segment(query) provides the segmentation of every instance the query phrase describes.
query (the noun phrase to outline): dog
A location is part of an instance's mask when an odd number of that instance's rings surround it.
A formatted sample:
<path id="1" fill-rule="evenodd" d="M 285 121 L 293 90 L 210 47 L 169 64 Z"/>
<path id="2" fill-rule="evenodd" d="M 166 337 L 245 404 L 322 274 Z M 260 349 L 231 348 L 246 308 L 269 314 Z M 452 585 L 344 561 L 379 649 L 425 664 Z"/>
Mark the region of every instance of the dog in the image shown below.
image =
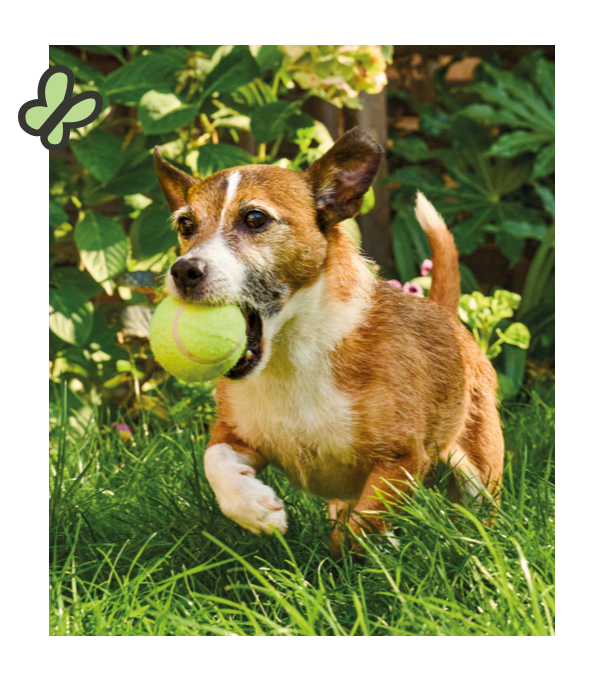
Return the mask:
<path id="1" fill-rule="evenodd" d="M 341 530 L 386 532 L 384 499 L 399 504 L 414 479 L 425 480 L 439 460 L 450 462 L 467 494 L 489 493 L 497 499 L 502 473 L 504 446 L 497 406 L 495 371 L 466 328 L 457 319 L 460 285 L 456 245 L 442 218 L 420 193 L 415 214 L 429 240 L 434 268 L 428 299 L 406 294 L 378 277 L 372 263 L 362 256 L 338 224 L 359 212 L 363 197 L 372 184 L 383 154 L 382 148 L 359 128 L 353 128 L 336 141 L 332 148 L 301 173 L 268 164 L 230 168 L 203 179 L 195 179 L 166 162 L 157 147 L 154 152 L 159 179 L 179 237 L 180 255 L 165 275 L 167 292 L 180 299 L 215 304 L 237 303 L 246 317 L 248 345 L 238 363 L 216 383 L 217 417 L 204 458 L 206 476 L 225 515 L 255 534 L 287 531 L 285 504 L 257 476 L 270 464 L 279 467 L 295 486 L 329 500 L 328 509 L 333 525 L 329 552 L 336 558 L 343 554 Z"/>

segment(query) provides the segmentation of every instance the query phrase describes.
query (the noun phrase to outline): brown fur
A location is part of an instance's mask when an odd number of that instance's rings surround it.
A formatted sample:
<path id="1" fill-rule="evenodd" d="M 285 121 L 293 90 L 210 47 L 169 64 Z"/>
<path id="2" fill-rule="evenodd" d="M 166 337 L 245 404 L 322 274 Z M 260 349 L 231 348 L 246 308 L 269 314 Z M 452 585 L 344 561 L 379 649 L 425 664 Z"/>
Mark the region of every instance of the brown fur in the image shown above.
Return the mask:
<path id="1" fill-rule="evenodd" d="M 259 269 L 281 295 L 275 310 L 289 315 L 271 337 L 263 331 L 264 366 L 259 374 L 235 381 L 222 378 L 217 383 L 218 415 L 208 447 L 227 443 L 257 472 L 270 463 L 282 469 L 294 484 L 330 500 L 330 515 L 358 533 L 362 529 L 384 530 L 377 489 L 396 505 L 398 491 L 405 492 L 412 476 L 422 480 L 438 459 L 446 460 L 451 453 L 464 454 L 484 485 L 496 494 L 502 474 L 503 443 L 495 396 L 496 374 L 468 331 L 457 320 L 459 289 L 458 262 L 453 238 L 428 201 L 418 216 L 433 248 L 433 281 L 429 300 L 411 296 L 375 277 L 337 223 L 356 213 L 378 167 L 381 149 L 364 134 L 356 129 L 341 138 L 332 149 L 303 175 L 276 167 L 254 166 L 238 168 L 241 178 L 230 206 L 223 212 L 229 170 L 178 188 L 179 176 L 158 160 L 159 178 L 172 206 L 185 209 L 197 229 L 180 245 L 185 253 L 219 233 L 239 261 L 250 269 Z M 241 231 L 240 214 L 254 203 L 269 206 L 278 218 L 271 229 L 254 235 Z M 304 336 L 318 351 L 307 365 L 302 363 Z M 341 552 L 338 527 L 333 534 L 330 551 L 337 557 Z M 221 299 L 209 287 L 197 298 Z M 297 394 L 311 400 L 301 407 Z"/>

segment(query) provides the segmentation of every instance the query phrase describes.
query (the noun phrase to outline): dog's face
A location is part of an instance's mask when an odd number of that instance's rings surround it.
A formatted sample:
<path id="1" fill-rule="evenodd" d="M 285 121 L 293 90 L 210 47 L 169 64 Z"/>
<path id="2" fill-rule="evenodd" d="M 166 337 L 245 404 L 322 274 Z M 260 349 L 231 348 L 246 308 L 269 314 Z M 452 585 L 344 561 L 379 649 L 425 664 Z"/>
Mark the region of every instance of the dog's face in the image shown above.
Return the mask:
<path id="1" fill-rule="evenodd" d="M 339 222 L 356 214 L 377 170 L 382 154 L 382 149 L 359 129 L 353 129 L 338 140 L 333 148 L 303 173 L 267 165 L 251 165 L 229 169 L 202 180 L 195 179 L 168 164 L 156 150 L 155 154 L 160 184 L 170 207 L 179 238 L 180 256 L 168 271 L 166 282 L 169 293 L 178 298 L 216 304 L 232 303 L 241 307 L 248 324 L 248 350 L 227 376 L 232 379 L 240 379 L 261 370 L 267 360 L 271 342 L 267 340 L 267 332 L 277 333 L 267 324 L 276 317 L 298 290 L 313 283 L 320 276 L 327 255 L 329 231 Z"/>

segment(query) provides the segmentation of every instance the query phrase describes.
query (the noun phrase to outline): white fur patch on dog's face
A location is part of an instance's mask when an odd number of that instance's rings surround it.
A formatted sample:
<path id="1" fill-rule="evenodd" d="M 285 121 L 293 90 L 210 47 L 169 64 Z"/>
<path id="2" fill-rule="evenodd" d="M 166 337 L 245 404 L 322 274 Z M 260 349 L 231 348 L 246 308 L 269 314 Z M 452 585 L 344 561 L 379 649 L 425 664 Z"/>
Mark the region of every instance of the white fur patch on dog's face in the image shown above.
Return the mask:
<path id="1" fill-rule="evenodd" d="M 234 253 L 221 233 L 224 224 L 226 212 L 233 201 L 241 178 L 240 172 L 234 171 L 229 176 L 217 234 L 201 244 L 196 246 L 183 255 L 179 259 L 198 261 L 200 268 L 208 273 L 206 300 L 218 302 L 232 302 L 241 300 L 245 274 L 245 266 L 239 257 Z M 169 269 L 166 275 L 166 286 L 170 295 L 178 298 L 180 295 Z M 173 213 L 173 221 L 177 220 L 179 216 L 188 214 L 192 208 L 186 206 Z"/>

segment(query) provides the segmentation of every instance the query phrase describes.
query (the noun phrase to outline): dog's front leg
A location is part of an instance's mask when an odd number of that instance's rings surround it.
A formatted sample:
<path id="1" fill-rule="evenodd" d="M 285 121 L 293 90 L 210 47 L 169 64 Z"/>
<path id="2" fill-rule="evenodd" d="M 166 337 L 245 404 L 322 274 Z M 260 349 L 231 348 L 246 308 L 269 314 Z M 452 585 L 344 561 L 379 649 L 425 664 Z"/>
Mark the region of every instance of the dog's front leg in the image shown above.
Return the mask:
<path id="1" fill-rule="evenodd" d="M 259 481 L 255 475 L 265 467 L 267 463 L 259 454 L 228 434 L 225 428 L 217 424 L 205 455 L 205 472 L 223 513 L 238 524 L 256 534 L 263 532 L 272 534 L 272 525 L 283 534 L 287 528 L 287 522 L 283 501 L 278 499 L 272 488 Z"/>

